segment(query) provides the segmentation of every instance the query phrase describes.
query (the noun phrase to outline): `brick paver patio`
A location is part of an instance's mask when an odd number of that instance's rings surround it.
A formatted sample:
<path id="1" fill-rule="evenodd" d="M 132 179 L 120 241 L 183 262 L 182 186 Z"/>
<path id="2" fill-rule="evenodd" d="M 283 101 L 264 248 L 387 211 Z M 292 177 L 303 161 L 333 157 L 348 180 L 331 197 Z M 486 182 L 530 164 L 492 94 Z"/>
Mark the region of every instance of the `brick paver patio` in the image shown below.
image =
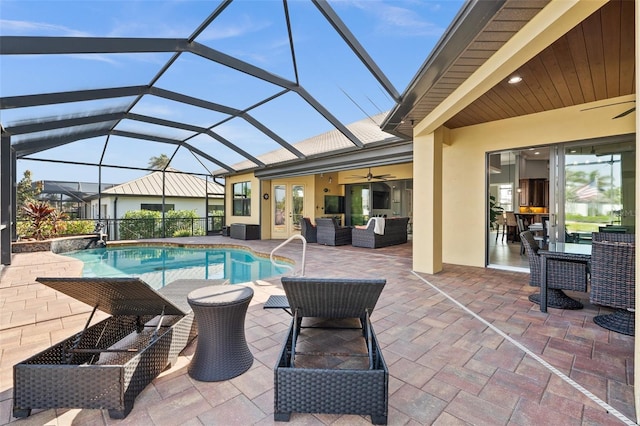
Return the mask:
<path id="1" fill-rule="evenodd" d="M 388 280 L 372 318 L 390 372 L 389 395 L 389 425 L 527 425 L 632 424 L 635 420 L 633 397 L 633 338 L 604 330 L 591 321 L 601 310 L 589 303 L 588 294 L 572 293 L 586 305 L 579 311 L 550 310 L 545 315 L 526 298 L 536 290 L 528 286 L 528 274 L 445 264 L 444 271 L 435 275 L 412 273 L 411 244 L 377 249 L 308 245 L 306 275 L 329 277 L 383 277 Z M 255 293 L 246 318 L 246 335 L 255 360 L 249 372 L 228 381 L 207 383 L 192 380 L 186 370 L 197 340 L 183 352 L 177 365 L 163 373 L 137 397 L 133 410 L 125 420 L 112 420 L 104 410 L 35 410 L 29 418 L 20 420 L 11 418 L 13 365 L 82 329 L 91 308 L 34 281 L 38 276 L 80 276 L 82 263 L 53 253 L 15 254 L 12 265 L 3 269 L 0 284 L 0 424 L 51 425 L 89 425 L 124 424 L 147 425 L 273 425 L 273 369 L 291 318 L 282 310 L 263 310 L 263 305 L 270 294 L 282 294 L 278 278 L 252 283 Z M 349 415 L 293 414 L 290 424 L 369 424 L 369 417 Z M 240 241 L 222 237 L 180 238 L 181 242 L 245 245 L 266 254 L 282 241 Z M 279 254 L 298 261 L 301 256 L 301 244 L 294 242 L 283 248 Z"/>

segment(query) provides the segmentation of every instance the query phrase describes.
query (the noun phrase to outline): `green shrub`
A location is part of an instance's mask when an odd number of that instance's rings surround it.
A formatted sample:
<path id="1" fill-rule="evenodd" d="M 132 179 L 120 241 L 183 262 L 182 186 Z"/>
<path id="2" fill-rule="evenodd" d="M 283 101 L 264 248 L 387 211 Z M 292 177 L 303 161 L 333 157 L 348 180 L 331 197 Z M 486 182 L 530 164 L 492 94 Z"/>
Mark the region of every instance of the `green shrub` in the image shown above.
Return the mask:
<path id="1" fill-rule="evenodd" d="M 64 235 L 78 235 L 89 234 L 93 233 L 95 226 L 93 222 L 86 220 L 71 220 L 65 222 L 66 228 L 64 232 L 61 233 Z"/>
<path id="2" fill-rule="evenodd" d="M 603 224 L 610 223 L 611 217 L 607 215 L 589 216 L 584 216 L 577 214 L 566 214 L 566 221 L 578 222 L 591 223 L 599 223 Z"/>
<path id="3" fill-rule="evenodd" d="M 165 213 L 164 233 L 163 234 L 162 212 L 143 210 L 133 210 L 125 213 L 122 220 L 120 221 L 119 238 L 124 240 L 131 239 L 158 238 L 164 235 L 174 237 L 181 237 L 195 235 L 205 235 L 204 230 L 200 229 L 197 213 L 193 210 L 172 210 Z"/>
<path id="4" fill-rule="evenodd" d="M 126 240 L 152 238 L 162 235 L 161 230 L 161 213 L 156 211 L 140 210 L 133 210 L 125 213 L 119 225 L 119 239 Z"/>
<path id="5" fill-rule="evenodd" d="M 180 236 L 190 236 L 194 234 L 194 220 L 198 218 L 195 210 L 172 210 L 165 213 L 165 230 L 167 236 L 179 236 L 175 234 L 180 232 Z"/>

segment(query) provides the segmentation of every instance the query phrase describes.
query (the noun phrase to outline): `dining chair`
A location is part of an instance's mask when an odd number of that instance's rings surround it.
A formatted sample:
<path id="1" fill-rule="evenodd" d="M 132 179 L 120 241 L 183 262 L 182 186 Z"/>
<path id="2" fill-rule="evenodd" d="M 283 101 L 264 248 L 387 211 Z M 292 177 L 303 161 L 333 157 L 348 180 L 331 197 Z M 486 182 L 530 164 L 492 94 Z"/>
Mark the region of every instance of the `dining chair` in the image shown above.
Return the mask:
<path id="1" fill-rule="evenodd" d="M 509 237 L 511 237 L 511 242 L 515 242 L 519 233 L 518 230 L 518 226 L 515 214 L 511 211 L 506 211 L 504 215 L 506 221 L 507 233 L 507 241 L 509 241 Z"/>
<path id="2" fill-rule="evenodd" d="M 547 261 L 547 306 L 562 309 L 579 309 L 583 308 L 582 303 L 566 295 L 563 290 L 570 290 L 583 292 L 587 292 L 587 265 L 573 261 L 569 259 L 565 260 L 556 259 L 552 261 Z M 542 280 L 542 268 L 541 257 L 538 252 L 540 248 L 530 231 L 525 231 L 520 235 L 529 260 L 530 270 L 530 286 L 540 287 Z M 534 303 L 540 304 L 540 293 L 536 293 L 529 296 L 529 300 Z"/>
<path id="3" fill-rule="evenodd" d="M 594 322 L 603 328 L 623 334 L 634 336 L 635 330 L 635 234 L 593 233 L 591 261 L 591 282 L 590 301 L 595 304 L 609 307 L 615 310 L 611 313 L 600 314 L 594 317 Z"/>
<path id="4" fill-rule="evenodd" d="M 496 228 L 496 241 L 497 241 L 500 234 L 502 227 L 502 236 L 501 241 L 504 242 L 505 235 L 507 228 L 507 222 L 505 213 L 503 213 L 496 216 L 496 222 L 495 220 Z"/>

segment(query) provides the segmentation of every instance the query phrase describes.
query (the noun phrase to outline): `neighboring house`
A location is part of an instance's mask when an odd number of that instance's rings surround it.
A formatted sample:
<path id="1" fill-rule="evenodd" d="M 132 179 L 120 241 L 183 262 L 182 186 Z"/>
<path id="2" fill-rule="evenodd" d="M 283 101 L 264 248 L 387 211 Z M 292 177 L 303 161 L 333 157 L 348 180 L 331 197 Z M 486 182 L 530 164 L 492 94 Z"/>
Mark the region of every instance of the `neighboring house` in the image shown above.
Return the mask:
<path id="1" fill-rule="evenodd" d="M 116 185 L 108 183 L 99 184 L 92 182 L 80 182 L 58 181 L 43 180 L 38 182 L 42 189 L 37 199 L 43 200 L 59 210 L 65 212 L 73 217 L 82 218 L 91 218 L 88 200 L 96 196 L 101 190 L 104 191 Z"/>
<path id="2" fill-rule="evenodd" d="M 126 212 L 133 210 L 145 210 L 162 211 L 162 205 L 165 204 L 165 211 L 172 210 L 195 210 L 198 217 L 207 217 L 207 209 L 210 216 L 216 211 L 224 211 L 224 186 L 174 169 L 168 168 L 166 172 L 156 171 L 134 180 L 112 187 L 93 197 L 90 201 L 90 217 L 94 219 L 121 219 Z M 98 205 L 102 206 L 99 212 Z"/>

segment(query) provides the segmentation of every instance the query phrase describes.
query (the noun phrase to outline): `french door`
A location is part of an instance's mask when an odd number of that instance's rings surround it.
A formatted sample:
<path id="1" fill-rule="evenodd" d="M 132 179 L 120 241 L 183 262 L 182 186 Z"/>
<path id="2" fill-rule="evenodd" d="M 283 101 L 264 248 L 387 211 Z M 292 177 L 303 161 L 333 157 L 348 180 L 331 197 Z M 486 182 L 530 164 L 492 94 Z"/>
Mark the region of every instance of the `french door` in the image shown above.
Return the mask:
<path id="1" fill-rule="evenodd" d="M 271 232 L 274 239 L 285 239 L 294 234 L 299 233 L 301 228 L 300 224 L 304 210 L 305 187 L 303 184 L 287 183 L 280 183 L 272 185 L 272 201 L 271 206 L 272 212 L 272 228 Z"/>

